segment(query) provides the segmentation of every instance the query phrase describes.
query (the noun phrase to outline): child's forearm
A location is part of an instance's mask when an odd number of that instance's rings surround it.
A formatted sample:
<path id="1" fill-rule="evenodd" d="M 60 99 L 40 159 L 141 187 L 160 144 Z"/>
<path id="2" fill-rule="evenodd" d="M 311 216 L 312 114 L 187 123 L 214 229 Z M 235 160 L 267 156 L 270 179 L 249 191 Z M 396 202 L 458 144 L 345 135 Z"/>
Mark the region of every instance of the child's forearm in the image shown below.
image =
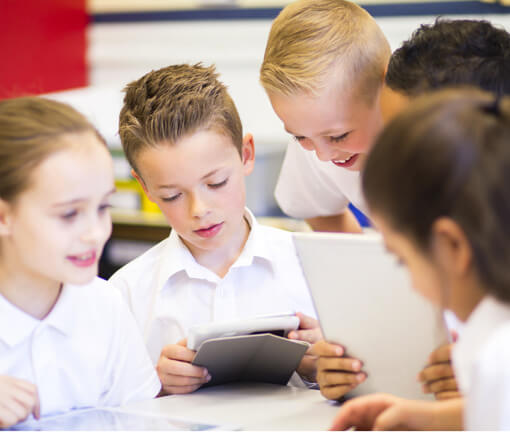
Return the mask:
<path id="1" fill-rule="evenodd" d="M 435 408 L 434 415 L 431 417 L 431 421 L 427 428 L 431 430 L 463 430 L 463 420 L 464 398 L 457 398 L 444 401 L 439 401 L 435 403 Z"/>

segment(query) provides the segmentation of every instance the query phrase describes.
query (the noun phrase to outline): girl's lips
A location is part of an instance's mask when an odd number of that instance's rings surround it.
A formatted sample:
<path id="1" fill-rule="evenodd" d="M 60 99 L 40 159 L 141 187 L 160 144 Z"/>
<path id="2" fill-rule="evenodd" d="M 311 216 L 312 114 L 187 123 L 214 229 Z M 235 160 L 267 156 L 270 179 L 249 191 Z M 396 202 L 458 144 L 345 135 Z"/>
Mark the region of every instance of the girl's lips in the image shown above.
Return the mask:
<path id="1" fill-rule="evenodd" d="M 212 225 L 207 228 L 197 230 L 193 231 L 198 235 L 204 238 L 209 238 L 213 237 L 220 231 L 222 227 L 224 222 L 222 222 L 218 224 Z"/>
<path id="2" fill-rule="evenodd" d="M 95 251 L 92 251 L 87 253 L 79 255 L 73 255 L 67 256 L 67 259 L 73 264 L 78 267 L 88 267 L 94 265 L 96 262 L 97 255 Z"/>
<path id="3" fill-rule="evenodd" d="M 333 160 L 332 162 L 337 166 L 344 168 L 348 168 L 352 166 L 357 161 L 359 154 L 355 154 L 351 156 L 343 162 L 339 160 Z"/>

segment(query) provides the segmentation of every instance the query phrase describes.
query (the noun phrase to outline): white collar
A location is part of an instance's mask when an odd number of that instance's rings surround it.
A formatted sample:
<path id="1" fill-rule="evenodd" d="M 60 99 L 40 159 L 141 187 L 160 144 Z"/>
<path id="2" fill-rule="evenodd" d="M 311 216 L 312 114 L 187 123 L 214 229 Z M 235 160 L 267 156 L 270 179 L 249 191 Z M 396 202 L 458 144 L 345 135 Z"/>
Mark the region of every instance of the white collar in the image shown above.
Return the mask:
<path id="1" fill-rule="evenodd" d="M 37 319 L 26 313 L 11 303 L 0 294 L 0 339 L 10 346 L 14 346 L 26 340 L 38 326 L 45 325 L 53 327 L 65 335 L 71 335 L 75 323 L 74 308 L 80 306 L 74 304 L 72 293 L 72 289 L 79 289 L 79 287 L 72 287 L 64 286 L 61 291 L 56 303 L 48 315 L 42 320 Z"/>
<path id="2" fill-rule="evenodd" d="M 189 278 L 204 279 L 216 284 L 221 280 L 218 276 L 208 269 L 197 263 L 189 250 L 174 230 L 172 230 L 163 249 L 163 253 L 160 262 L 158 273 L 157 285 L 159 290 L 162 290 L 168 280 L 180 272 L 185 272 Z M 270 247 L 269 242 L 264 239 L 261 232 L 261 228 L 255 217 L 247 207 L 244 215 L 250 227 L 250 231 L 246 242 L 240 255 L 230 268 L 252 265 L 254 259 L 260 258 L 272 266 L 272 264 L 276 258 Z"/>
<path id="3" fill-rule="evenodd" d="M 461 391 L 466 394 L 469 391 L 471 383 L 472 370 L 476 363 L 484 346 L 488 341 L 492 333 L 501 325 L 510 321 L 510 306 L 502 302 L 491 296 L 486 296 L 476 307 L 470 315 L 464 326 L 458 341 L 453 348 L 453 361 L 456 375 Z"/>

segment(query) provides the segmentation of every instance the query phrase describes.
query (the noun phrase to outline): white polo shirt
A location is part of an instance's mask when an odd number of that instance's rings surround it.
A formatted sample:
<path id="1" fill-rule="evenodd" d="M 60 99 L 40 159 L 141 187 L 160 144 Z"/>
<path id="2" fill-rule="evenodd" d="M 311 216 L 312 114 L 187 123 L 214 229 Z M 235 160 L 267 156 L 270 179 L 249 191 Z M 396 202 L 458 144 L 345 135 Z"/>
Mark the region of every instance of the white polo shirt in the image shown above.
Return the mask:
<path id="1" fill-rule="evenodd" d="M 335 166 L 332 162 L 324 162 L 319 160 L 314 152 L 303 149 L 300 144 L 293 139 L 288 145 L 275 191 L 275 198 L 283 212 L 291 217 L 305 219 L 320 216 L 329 216 L 344 213 L 350 201 L 360 210 L 366 214 L 367 208 L 362 195 L 360 180 L 360 173 Z"/>
<path id="2" fill-rule="evenodd" d="M 217 321 L 245 318 L 263 314 L 302 312 L 310 316 L 316 316 L 303 274 L 296 253 L 290 232 L 258 224 L 251 213 L 247 209 L 245 215 L 251 227 L 248 239 L 241 254 L 223 278 L 197 263 L 174 230 L 170 236 L 122 268 L 111 277 L 110 282 L 121 291 L 143 332 L 151 359 L 156 363 L 163 347 L 168 344 L 173 344 L 186 337 L 191 326 Z"/>
<path id="3" fill-rule="evenodd" d="M 464 415 L 464 429 L 469 430 L 510 430 L 510 306 L 488 295 L 474 310 L 463 328 L 463 332 L 453 350 L 453 362 L 459 387 L 465 396 Z"/>
<path id="4" fill-rule="evenodd" d="M 56 304 L 46 318 L 39 320 L 23 312 L 0 295 L 0 373 L 28 381 L 36 385 L 38 390 L 42 415 L 52 414 L 78 408 L 97 406 L 114 406 L 137 400 L 148 399 L 157 395 L 160 389 L 160 382 L 149 359 L 138 329 L 128 309 L 117 292 L 103 280 L 97 278 L 90 283 L 82 286 L 64 286 Z"/>

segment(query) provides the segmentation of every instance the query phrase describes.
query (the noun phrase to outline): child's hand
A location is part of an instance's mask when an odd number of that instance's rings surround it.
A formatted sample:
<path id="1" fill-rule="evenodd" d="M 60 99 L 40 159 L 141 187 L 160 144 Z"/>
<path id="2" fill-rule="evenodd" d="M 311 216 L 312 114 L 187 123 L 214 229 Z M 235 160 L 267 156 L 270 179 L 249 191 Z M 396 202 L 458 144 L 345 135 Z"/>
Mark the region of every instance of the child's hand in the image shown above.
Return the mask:
<path id="1" fill-rule="evenodd" d="M 366 374 L 361 371 L 362 366 L 362 362 L 356 358 L 343 357 L 345 351 L 343 347 L 338 345 L 332 344 L 322 340 L 312 346 L 312 353 L 319 357 L 317 361 L 317 380 L 322 395 L 328 399 L 337 400 L 356 387 L 366 379 Z"/>
<path id="2" fill-rule="evenodd" d="M 451 350 L 454 344 L 448 344 L 440 347 L 433 351 L 429 357 L 429 361 L 426 367 L 418 374 L 418 380 L 422 382 L 424 393 L 434 393 L 437 400 L 442 400 L 461 397 L 457 384 L 451 362 Z"/>
<path id="3" fill-rule="evenodd" d="M 197 352 L 190 350 L 186 346 L 188 340 L 184 339 L 175 344 L 165 346 L 162 350 L 156 369 L 160 380 L 162 384 L 162 390 L 161 395 L 166 394 L 179 394 L 190 393 L 196 390 L 211 379 L 207 369 L 190 364 Z"/>
<path id="4" fill-rule="evenodd" d="M 26 419 L 32 412 L 36 419 L 40 419 L 40 408 L 38 395 L 36 386 L 26 381 L 3 375 L 0 375 L 0 428 L 6 428 L 14 425 Z"/>
<path id="5" fill-rule="evenodd" d="M 296 313 L 300 320 L 300 324 L 298 330 L 292 331 L 288 334 L 289 339 L 300 340 L 308 342 L 312 344 L 322 339 L 322 334 L 317 320 L 301 313 Z M 317 361 L 317 357 L 313 352 L 313 347 L 310 346 L 304 356 L 297 369 L 298 374 L 303 378 L 311 382 L 315 382 L 317 369 L 316 363 Z"/>
<path id="6" fill-rule="evenodd" d="M 413 401 L 400 398 L 387 394 L 370 394 L 372 395 L 363 396 L 352 399 L 343 404 L 334 420 L 330 430 L 345 430 L 353 427 L 359 430 L 420 430 L 432 426 L 437 406 L 437 402 Z M 442 420 L 446 417 L 442 414 Z"/>

